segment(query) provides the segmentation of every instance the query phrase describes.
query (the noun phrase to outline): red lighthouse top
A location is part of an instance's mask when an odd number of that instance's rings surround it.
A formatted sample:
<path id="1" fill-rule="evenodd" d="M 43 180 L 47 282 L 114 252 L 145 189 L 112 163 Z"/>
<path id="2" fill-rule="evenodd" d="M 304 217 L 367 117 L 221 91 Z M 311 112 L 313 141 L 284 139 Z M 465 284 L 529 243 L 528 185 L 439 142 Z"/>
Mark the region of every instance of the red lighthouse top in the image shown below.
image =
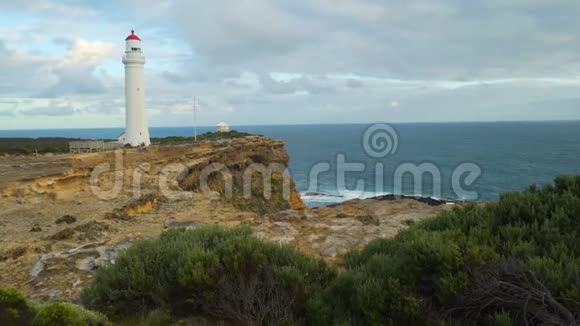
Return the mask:
<path id="1" fill-rule="evenodd" d="M 134 34 L 134 30 L 131 30 L 131 35 L 130 35 L 125 39 L 128 40 L 136 40 L 141 41 L 141 40 L 138 36 Z"/>

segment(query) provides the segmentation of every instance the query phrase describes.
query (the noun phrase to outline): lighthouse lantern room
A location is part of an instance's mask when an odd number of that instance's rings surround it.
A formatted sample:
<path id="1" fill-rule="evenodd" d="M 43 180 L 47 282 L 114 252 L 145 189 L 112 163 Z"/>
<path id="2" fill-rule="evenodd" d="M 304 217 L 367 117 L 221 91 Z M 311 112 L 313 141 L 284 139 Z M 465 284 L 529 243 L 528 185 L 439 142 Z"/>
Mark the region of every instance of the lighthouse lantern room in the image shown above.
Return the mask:
<path id="1" fill-rule="evenodd" d="M 124 133 L 119 136 L 119 142 L 123 144 L 129 144 L 132 146 L 146 146 L 150 145 L 150 139 L 145 104 L 144 69 L 145 60 L 141 48 L 141 40 L 132 30 L 130 35 L 126 39 L 126 49 L 122 61 L 125 67 L 125 85 L 126 107 L 126 128 Z"/>

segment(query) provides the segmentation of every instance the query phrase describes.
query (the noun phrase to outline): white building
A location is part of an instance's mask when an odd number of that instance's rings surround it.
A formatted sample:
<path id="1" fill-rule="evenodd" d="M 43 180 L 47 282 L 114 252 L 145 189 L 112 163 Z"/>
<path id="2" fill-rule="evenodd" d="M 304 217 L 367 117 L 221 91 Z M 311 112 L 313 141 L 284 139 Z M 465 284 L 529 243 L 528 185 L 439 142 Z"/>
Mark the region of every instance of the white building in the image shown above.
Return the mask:
<path id="1" fill-rule="evenodd" d="M 216 131 L 219 132 L 229 132 L 230 130 L 229 126 L 226 122 L 222 121 L 216 125 Z"/>
<path id="2" fill-rule="evenodd" d="M 124 55 L 122 61 L 125 66 L 125 84 L 126 106 L 126 128 L 124 133 L 119 136 L 118 140 L 123 144 L 129 144 L 133 146 L 150 145 L 150 140 L 145 103 L 144 70 L 145 58 L 141 50 L 141 40 L 132 30 L 130 35 L 126 38 L 126 50 Z"/>

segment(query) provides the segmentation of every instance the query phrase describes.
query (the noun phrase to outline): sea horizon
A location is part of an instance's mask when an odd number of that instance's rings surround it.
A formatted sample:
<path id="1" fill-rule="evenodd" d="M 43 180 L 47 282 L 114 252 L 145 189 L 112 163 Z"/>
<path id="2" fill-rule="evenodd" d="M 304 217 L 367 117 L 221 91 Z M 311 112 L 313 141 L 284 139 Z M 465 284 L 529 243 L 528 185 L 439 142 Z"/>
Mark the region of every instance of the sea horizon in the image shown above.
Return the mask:
<path id="1" fill-rule="evenodd" d="M 399 166 L 410 163 L 418 166 L 426 162 L 433 164 L 442 176 L 442 185 L 437 189 L 425 182 L 426 186 L 418 190 L 413 188 L 413 178 L 403 178 L 402 194 L 426 197 L 437 197 L 458 200 L 498 200 L 500 193 L 523 190 L 530 184 L 544 185 L 551 183 L 556 176 L 563 174 L 580 174 L 577 159 L 580 155 L 580 121 L 570 120 L 552 121 L 448 122 L 390 123 L 399 142 L 397 151 L 385 157 L 377 158 L 369 155 L 363 143 L 364 133 L 373 123 L 277 125 L 247 125 L 231 126 L 236 130 L 284 140 L 290 159 L 290 173 L 308 206 L 326 205 L 357 198 L 366 198 L 396 193 L 394 175 Z M 70 128 L 66 129 L 28 130 L 0 130 L 0 137 L 59 137 L 89 139 L 115 139 L 124 128 Z M 481 169 L 481 175 L 468 189 L 477 195 L 469 198 L 454 191 L 451 180 L 454 170 L 464 163 L 472 163 Z M 151 137 L 190 136 L 194 135 L 194 126 L 181 127 L 150 127 Z M 365 164 L 365 171 L 346 173 L 344 188 L 338 184 L 337 168 L 341 154 L 345 161 Z M 384 166 L 384 185 L 377 184 L 373 170 L 378 162 Z M 325 163 L 329 164 L 329 170 L 321 174 L 317 180 L 311 180 L 311 170 Z M 197 134 L 215 130 L 214 126 L 197 126 Z M 358 180 L 365 182 L 362 189 L 356 189 Z"/>
<path id="2" fill-rule="evenodd" d="M 478 121 L 474 120 L 456 121 L 412 121 L 392 122 L 379 120 L 366 122 L 338 123 L 292 123 L 280 124 L 276 123 L 268 124 L 230 124 L 230 127 L 252 127 L 275 126 L 321 126 L 356 125 L 368 125 L 378 123 L 387 123 L 393 125 L 435 124 L 482 124 L 495 123 L 499 124 L 506 123 L 579 123 L 580 119 L 556 119 L 552 120 L 548 119 L 549 120 L 484 120 Z M 0 129 L 0 132 L 21 131 L 40 131 L 63 130 L 100 130 L 121 129 L 125 129 L 124 125 L 114 127 L 91 127 L 69 128 L 31 128 L 25 129 L 21 128 L 7 129 Z M 210 125 L 205 124 L 201 125 L 161 126 L 150 126 L 149 129 L 174 128 L 215 128 L 215 125 Z M 1 133 L 0 137 L 5 137 Z"/>

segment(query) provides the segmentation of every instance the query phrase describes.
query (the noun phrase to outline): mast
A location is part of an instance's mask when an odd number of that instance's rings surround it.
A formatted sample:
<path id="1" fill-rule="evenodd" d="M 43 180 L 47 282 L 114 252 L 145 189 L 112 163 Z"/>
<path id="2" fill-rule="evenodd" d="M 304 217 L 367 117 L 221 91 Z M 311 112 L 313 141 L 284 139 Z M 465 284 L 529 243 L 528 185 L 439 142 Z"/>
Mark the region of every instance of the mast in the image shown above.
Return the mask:
<path id="1" fill-rule="evenodd" d="M 194 95 L 193 101 L 193 105 L 194 123 L 194 141 L 197 142 L 197 130 L 196 113 L 196 100 Z"/>

